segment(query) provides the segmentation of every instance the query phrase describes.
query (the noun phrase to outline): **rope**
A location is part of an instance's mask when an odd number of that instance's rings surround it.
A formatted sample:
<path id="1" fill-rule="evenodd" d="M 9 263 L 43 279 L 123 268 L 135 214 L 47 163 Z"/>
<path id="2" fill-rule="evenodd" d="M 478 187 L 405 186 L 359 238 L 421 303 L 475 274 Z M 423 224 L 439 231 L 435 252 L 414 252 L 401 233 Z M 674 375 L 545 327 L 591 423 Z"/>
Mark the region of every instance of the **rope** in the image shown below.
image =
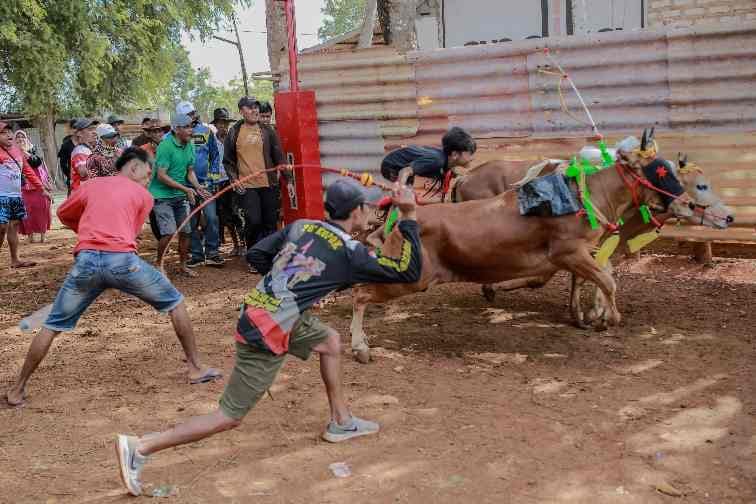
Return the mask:
<path id="1" fill-rule="evenodd" d="M 595 135 L 602 136 L 598 129 L 590 111 L 576 85 L 569 75 L 551 55 L 549 48 L 545 47 L 543 51 L 545 58 L 558 69 L 562 78 L 567 80 L 580 102 L 590 122 L 590 126 L 591 126 Z M 561 96 L 561 81 L 560 79 L 559 87 Z"/>
<path id="2" fill-rule="evenodd" d="M 569 110 L 562 87 L 562 82 L 566 79 L 565 75 L 559 73 L 541 69 L 537 71 L 542 74 L 555 76 L 559 78 L 556 87 L 558 92 L 561 111 L 575 121 L 585 126 L 594 127 L 592 124 L 578 117 Z"/>
<path id="3" fill-rule="evenodd" d="M 205 200 L 190 212 L 188 216 L 182 222 L 171 236 L 165 248 L 166 253 L 174 239 L 181 229 L 190 222 L 193 217 L 213 201 L 228 191 L 242 186 L 248 180 L 253 177 L 259 176 L 259 173 L 264 173 L 280 171 L 291 171 L 294 167 L 307 168 L 316 168 L 324 172 L 332 173 L 351 178 L 356 180 L 366 187 L 374 186 L 379 188 L 384 191 L 393 191 L 393 185 L 386 184 L 375 180 L 369 173 L 365 172 L 359 174 L 347 169 L 342 168 L 326 167 L 316 164 L 291 164 L 260 170 L 252 174 L 242 177 L 231 183 L 226 187 Z M 422 206 L 431 204 L 433 203 L 417 197 L 417 204 Z M 161 270 L 164 266 L 165 252 L 158 265 Z"/>

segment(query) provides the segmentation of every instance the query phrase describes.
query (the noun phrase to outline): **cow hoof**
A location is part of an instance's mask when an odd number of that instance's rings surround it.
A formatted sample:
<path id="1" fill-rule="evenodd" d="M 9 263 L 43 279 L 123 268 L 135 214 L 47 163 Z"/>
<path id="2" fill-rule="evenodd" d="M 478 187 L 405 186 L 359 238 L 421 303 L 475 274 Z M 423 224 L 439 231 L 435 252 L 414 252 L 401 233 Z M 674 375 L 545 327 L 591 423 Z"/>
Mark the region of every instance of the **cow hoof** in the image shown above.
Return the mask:
<path id="1" fill-rule="evenodd" d="M 580 329 L 589 329 L 591 328 L 591 324 L 587 323 L 584 319 L 582 314 L 581 313 L 578 317 L 573 319 L 573 322 L 576 327 Z"/>
<path id="2" fill-rule="evenodd" d="M 483 285 L 481 288 L 481 292 L 483 296 L 489 303 L 493 303 L 495 299 L 496 294 L 495 290 L 492 286 L 488 285 Z"/>
<path id="3" fill-rule="evenodd" d="M 354 349 L 353 352 L 353 356 L 355 360 L 363 364 L 367 364 L 371 361 L 369 349 L 364 349 L 358 350 Z"/>
<path id="4" fill-rule="evenodd" d="M 590 309 L 586 315 L 586 323 L 591 324 L 605 316 L 604 315 L 606 310 L 603 307 L 599 308 L 594 308 Z"/>

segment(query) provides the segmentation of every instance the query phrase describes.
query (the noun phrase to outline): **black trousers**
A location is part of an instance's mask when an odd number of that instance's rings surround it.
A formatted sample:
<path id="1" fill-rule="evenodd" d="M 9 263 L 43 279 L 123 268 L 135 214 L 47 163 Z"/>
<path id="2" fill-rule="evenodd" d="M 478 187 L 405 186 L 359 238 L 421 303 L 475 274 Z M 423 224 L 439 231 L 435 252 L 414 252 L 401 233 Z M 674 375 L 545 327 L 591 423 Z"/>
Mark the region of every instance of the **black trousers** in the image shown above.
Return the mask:
<path id="1" fill-rule="evenodd" d="M 237 203 L 237 199 L 233 190 L 229 190 L 220 196 L 217 200 L 217 212 L 219 220 L 219 225 L 220 243 L 225 244 L 225 229 L 228 228 L 236 233 L 240 240 L 244 242 L 244 223 L 241 217 L 242 212 L 238 211 Z M 228 186 L 228 182 L 224 182 L 217 187 L 218 192 Z"/>
<path id="2" fill-rule="evenodd" d="M 243 195 L 235 194 L 237 201 L 237 205 L 243 210 L 245 219 L 245 240 L 247 248 L 251 248 L 258 241 L 276 231 L 280 208 L 279 190 L 276 186 L 272 188 L 263 188 L 247 189 Z"/>

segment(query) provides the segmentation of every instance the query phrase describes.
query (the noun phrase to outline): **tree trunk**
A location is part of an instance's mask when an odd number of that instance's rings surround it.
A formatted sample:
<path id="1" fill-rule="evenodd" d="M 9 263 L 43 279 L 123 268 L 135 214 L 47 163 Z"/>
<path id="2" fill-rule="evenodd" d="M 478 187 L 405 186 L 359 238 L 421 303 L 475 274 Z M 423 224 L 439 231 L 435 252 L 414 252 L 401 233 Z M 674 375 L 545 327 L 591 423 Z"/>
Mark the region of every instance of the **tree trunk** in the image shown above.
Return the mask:
<path id="1" fill-rule="evenodd" d="M 417 6 L 417 0 L 379 0 L 378 5 L 378 11 L 384 33 L 384 37 L 387 44 L 403 52 L 416 49 L 417 45 L 415 26 L 415 22 Z"/>
<path id="2" fill-rule="evenodd" d="M 280 71 L 281 59 L 286 58 L 288 46 L 288 39 L 285 14 L 284 9 L 284 2 L 277 0 L 266 0 L 266 22 L 267 30 L 268 52 L 271 72 L 275 78 Z M 274 89 L 278 90 L 278 81 L 274 79 Z"/>
<path id="3" fill-rule="evenodd" d="M 65 180 L 59 165 L 57 156 L 58 148 L 55 136 L 55 117 L 53 105 L 48 107 L 47 112 L 43 115 L 35 117 L 33 121 L 34 125 L 39 131 L 41 141 L 42 145 L 40 147 L 42 156 L 53 180 L 54 186 L 58 189 L 65 189 Z"/>
<path id="4" fill-rule="evenodd" d="M 363 49 L 368 48 L 372 46 L 373 37 L 377 12 L 377 0 L 367 0 L 365 6 L 365 11 L 364 18 L 359 39 L 358 48 Z"/>

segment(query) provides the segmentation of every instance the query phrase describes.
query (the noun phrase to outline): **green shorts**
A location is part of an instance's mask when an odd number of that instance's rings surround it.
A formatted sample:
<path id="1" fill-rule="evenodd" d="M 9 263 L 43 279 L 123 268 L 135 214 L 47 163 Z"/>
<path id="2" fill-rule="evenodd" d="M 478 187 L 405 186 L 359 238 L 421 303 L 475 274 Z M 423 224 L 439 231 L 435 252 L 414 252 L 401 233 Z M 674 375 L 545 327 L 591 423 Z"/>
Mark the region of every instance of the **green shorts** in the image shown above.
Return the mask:
<path id="1" fill-rule="evenodd" d="M 276 355 L 271 352 L 236 342 L 236 363 L 219 403 L 221 410 L 227 417 L 240 420 L 250 411 L 272 384 L 283 363 L 285 355 Z M 305 311 L 295 325 L 290 336 L 288 353 L 304 360 L 308 359 L 314 347 L 326 340 L 328 336 L 333 330 L 308 311 Z"/>

